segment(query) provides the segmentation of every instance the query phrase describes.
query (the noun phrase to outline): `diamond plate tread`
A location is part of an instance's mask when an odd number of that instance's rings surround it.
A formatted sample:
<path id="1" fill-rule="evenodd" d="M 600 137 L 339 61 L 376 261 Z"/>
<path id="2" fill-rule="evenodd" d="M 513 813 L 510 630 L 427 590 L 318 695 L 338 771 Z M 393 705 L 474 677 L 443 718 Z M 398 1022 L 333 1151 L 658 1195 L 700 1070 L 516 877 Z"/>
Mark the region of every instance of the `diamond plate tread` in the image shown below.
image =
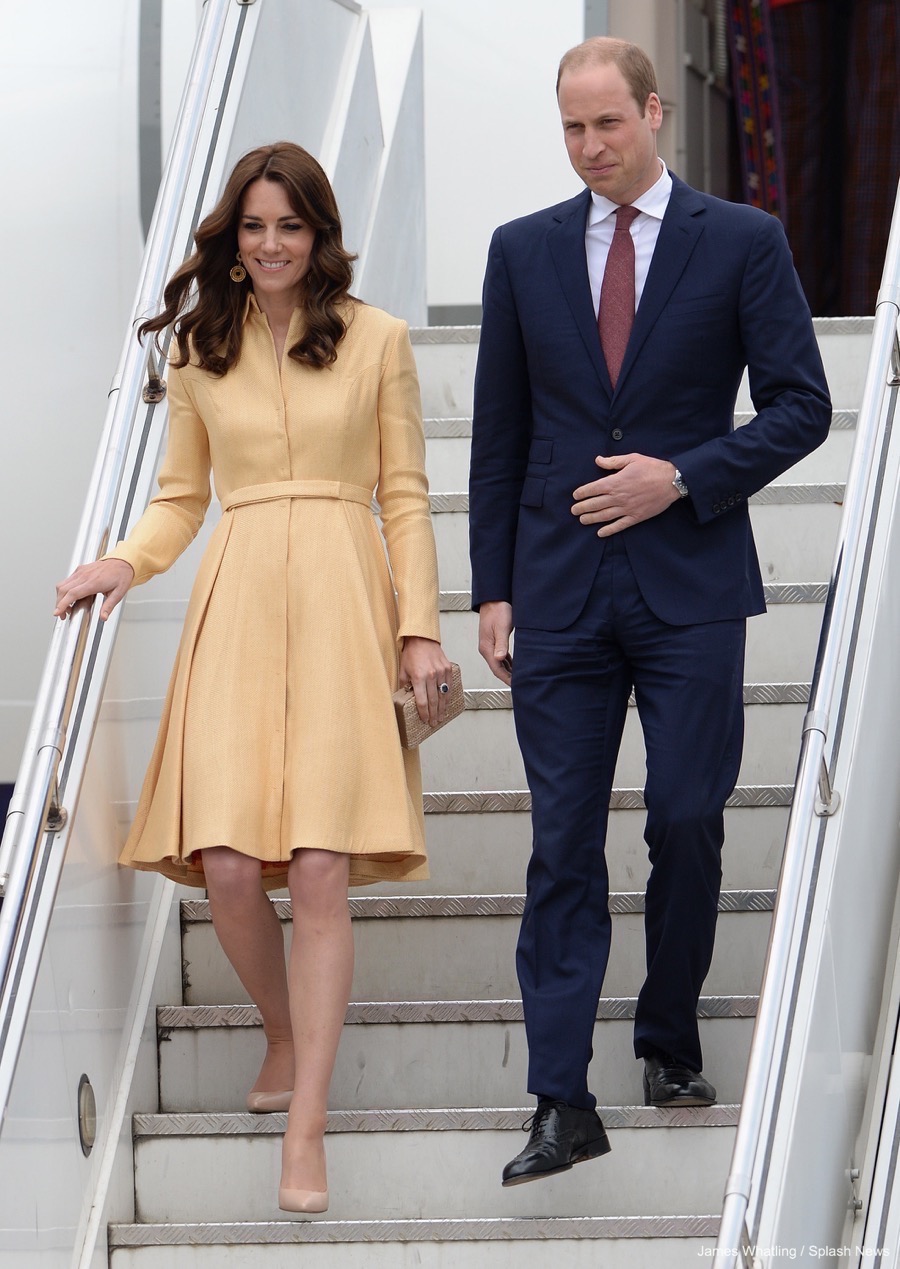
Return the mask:
<path id="1" fill-rule="evenodd" d="M 787 483 L 783 484 L 773 483 L 751 496 L 748 500 L 751 505 L 790 505 L 831 503 L 843 505 L 846 489 L 846 482 L 830 482 L 828 483 Z"/>
<path id="2" fill-rule="evenodd" d="M 424 431 L 427 439 L 447 439 L 470 438 L 472 433 L 472 417 L 441 417 L 424 419 Z"/>
<path id="3" fill-rule="evenodd" d="M 187 607 L 187 600 L 130 599 L 123 612 L 123 620 L 135 622 L 139 621 L 184 620 Z M 824 603 L 827 596 L 828 584 L 823 582 L 799 583 L 770 583 L 764 585 L 765 598 L 768 604 L 795 603 Z M 471 593 L 467 591 L 441 591 L 440 596 L 441 611 L 471 611 Z"/>
<path id="4" fill-rule="evenodd" d="M 415 345 L 434 345 L 479 343 L 480 334 L 480 325 L 466 325 L 462 326 L 443 326 L 411 327 L 409 332 L 411 343 Z"/>
<path id="5" fill-rule="evenodd" d="M 426 814 L 451 814 L 494 813 L 531 811 L 531 798 L 527 791 L 455 791 L 439 793 L 425 793 L 424 808 Z M 728 807 L 784 807 L 792 805 L 793 785 L 747 785 L 736 787 L 726 803 Z M 613 791 L 610 802 L 610 810 L 639 810 L 644 808 L 643 792 L 638 789 L 618 789 Z"/>
<path id="6" fill-rule="evenodd" d="M 345 1025 L 388 1025 L 398 1023 L 417 1024 L 491 1022 L 523 1022 L 523 1009 L 521 1000 L 502 1000 L 435 1001 L 362 1002 L 349 1004 L 345 1019 Z M 261 1025 L 258 1009 L 250 1004 L 205 1005 L 166 1005 L 157 1007 L 157 1025 L 160 1031 L 256 1027 Z M 758 996 L 708 996 L 700 998 L 697 1013 L 701 1019 L 750 1018 L 757 1016 Z M 600 999 L 596 1016 L 599 1021 L 630 1021 L 635 1017 L 637 997 L 609 997 Z"/>
<path id="7" fill-rule="evenodd" d="M 713 1215 L 680 1216 L 524 1218 L 363 1221 L 300 1221 L 170 1224 L 109 1224 L 108 1241 L 110 1250 L 129 1247 L 162 1246 L 346 1243 L 525 1241 L 605 1239 L 715 1238 L 721 1217 Z"/>
<path id="8" fill-rule="evenodd" d="M 844 482 L 820 483 L 772 484 L 749 497 L 748 502 L 753 505 L 774 505 L 843 504 L 846 487 Z M 451 514 L 467 514 L 469 509 L 468 493 L 458 492 L 431 493 L 429 500 L 432 515 Z"/>
<path id="9" fill-rule="evenodd" d="M 773 683 L 753 683 L 744 685 L 743 696 L 745 705 L 774 704 L 807 704 L 809 699 L 809 685 L 805 683 L 789 682 Z"/>
<path id="10" fill-rule="evenodd" d="M 824 582 L 764 583 L 764 595 L 766 604 L 790 604 L 804 603 L 824 604 L 827 598 L 830 583 Z"/>
<path id="11" fill-rule="evenodd" d="M 519 1131 L 535 1109 L 530 1108 L 377 1110 L 329 1112 L 327 1133 L 370 1132 Z M 133 1134 L 136 1141 L 143 1137 L 241 1136 L 279 1135 L 284 1132 L 287 1117 L 285 1113 L 256 1115 L 248 1113 L 208 1112 L 184 1112 L 167 1114 L 140 1114 L 133 1116 Z M 605 1126 L 612 1129 L 661 1128 L 733 1127 L 737 1125 L 740 1109 L 739 1105 L 717 1105 L 704 1108 L 665 1109 L 639 1106 L 597 1108 Z"/>
<path id="12" fill-rule="evenodd" d="M 807 704 L 809 696 L 809 685 L 805 683 L 789 682 L 772 682 L 744 684 L 743 697 L 745 705 L 770 704 Z M 500 710 L 512 708 L 512 694 L 510 688 L 466 689 L 464 695 L 465 709 L 470 710 Z M 628 704 L 633 707 L 635 703 L 633 693 Z"/>
<path id="13" fill-rule="evenodd" d="M 874 316 L 861 316 L 821 317 L 813 318 L 813 325 L 817 338 L 824 335 L 865 334 L 872 334 L 874 327 Z"/>
<path id="14" fill-rule="evenodd" d="M 480 335 L 480 325 L 465 325 L 461 326 L 431 326 L 410 328 L 410 339 L 413 344 L 477 343 Z M 843 316 L 830 318 L 813 318 L 813 324 L 817 337 L 832 335 L 855 334 L 871 334 L 874 328 L 874 316 Z"/>
<path id="15" fill-rule="evenodd" d="M 859 409 L 850 409 L 832 410 L 831 431 L 855 430 L 858 423 Z M 742 426 L 750 422 L 757 414 L 753 411 L 736 411 L 734 415 L 735 426 Z"/>
<path id="16" fill-rule="evenodd" d="M 521 915 L 524 904 L 524 894 L 492 894 L 488 895 L 415 895 L 350 898 L 351 915 L 356 919 L 438 917 L 477 917 Z M 776 891 L 772 890 L 734 890 L 720 892 L 718 907 L 719 912 L 773 911 Z M 644 912 L 644 891 L 631 892 L 612 892 L 609 897 L 609 910 L 615 914 L 631 914 Z M 211 918 L 208 900 L 204 899 L 181 901 L 181 917 L 184 922 L 209 922 Z M 279 919 L 286 921 L 292 918 L 291 900 L 277 897 L 272 902 Z"/>
<path id="17" fill-rule="evenodd" d="M 806 603 L 823 604 L 827 598 L 829 582 L 786 582 L 764 584 L 764 596 L 767 604 L 789 604 Z M 440 591 L 440 612 L 471 612 L 471 591 Z"/>
<path id="18" fill-rule="evenodd" d="M 802 683 L 758 683 L 744 685 L 744 705 L 806 704 L 809 696 L 809 686 Z M 103 701 L 101 717 L 108 722 L 121 722 L 135 719 L 158 718 L 163 706 L 163 697 L 143 697 L 119 699 L 108 697 Z M 468 711 L 512 710 L 512 695 L 509 688 L 492 688 L 464 690 L 464 708 Z M 634 708 L 635 702 L 633 693 L 629 700 L 629 706 Z"/>
<path id="19" fill-rule="evenodd" d="M 472 437 L 472 417 L 454 417 L 452 418 L 428 418 L 424 420 L 425 436 L 429 439 L 455 439 Z M 855 430 L 858 422 L 858 409 L 833 410 L 830 430 L 835 431 Z M 734 414 L 735 426 L 744 426 L 756 416 L 754 411 L 739 411 Z"/>

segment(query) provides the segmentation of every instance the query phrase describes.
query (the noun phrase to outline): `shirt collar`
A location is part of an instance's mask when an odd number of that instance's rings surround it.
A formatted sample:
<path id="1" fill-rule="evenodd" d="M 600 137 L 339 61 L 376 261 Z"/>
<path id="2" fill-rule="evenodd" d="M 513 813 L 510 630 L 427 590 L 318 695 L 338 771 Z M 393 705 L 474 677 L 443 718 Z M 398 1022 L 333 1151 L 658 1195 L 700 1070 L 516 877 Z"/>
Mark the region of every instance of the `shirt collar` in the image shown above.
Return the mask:
<path id="1" fill-rule="evenodd" d="M 665 214 L 672 188 L 672 179 L 664 162 L 660 160 L 662 170 L 656 182 L 631 204 L 640 211 L 660 221 Z M 588 226 L 597 224 L 615 213 L 619 206 L 604 196 L 591 191 L 591 206 L 589 211 Z"/>

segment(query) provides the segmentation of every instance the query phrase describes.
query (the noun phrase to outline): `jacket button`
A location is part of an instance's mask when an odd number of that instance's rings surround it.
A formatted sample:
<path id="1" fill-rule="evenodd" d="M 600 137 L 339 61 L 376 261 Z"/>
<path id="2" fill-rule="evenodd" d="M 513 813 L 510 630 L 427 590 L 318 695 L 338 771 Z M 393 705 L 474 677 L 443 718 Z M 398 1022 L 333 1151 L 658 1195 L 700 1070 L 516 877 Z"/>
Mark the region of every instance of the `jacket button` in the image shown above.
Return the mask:
<path id="1" fill-rule="evenodd" d="M 623 430 L 617 427 L 611 431 L 611 436 L 614 441 L 621 441 L 623 437 Z"/>

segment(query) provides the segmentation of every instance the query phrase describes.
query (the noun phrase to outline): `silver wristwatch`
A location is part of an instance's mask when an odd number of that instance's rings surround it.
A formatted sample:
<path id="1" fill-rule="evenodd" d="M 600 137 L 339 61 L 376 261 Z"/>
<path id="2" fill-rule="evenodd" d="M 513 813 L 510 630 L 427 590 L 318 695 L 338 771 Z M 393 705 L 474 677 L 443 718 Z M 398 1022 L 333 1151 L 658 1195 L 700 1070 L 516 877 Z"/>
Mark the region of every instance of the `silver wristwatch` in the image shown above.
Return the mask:
<path id="1" fill-rule="evenodd" d="M 689 490 L 680 471 L 676 467 L 674 479 L 672 483 L 681 498 L 685 498 L 689 496 Z"/>

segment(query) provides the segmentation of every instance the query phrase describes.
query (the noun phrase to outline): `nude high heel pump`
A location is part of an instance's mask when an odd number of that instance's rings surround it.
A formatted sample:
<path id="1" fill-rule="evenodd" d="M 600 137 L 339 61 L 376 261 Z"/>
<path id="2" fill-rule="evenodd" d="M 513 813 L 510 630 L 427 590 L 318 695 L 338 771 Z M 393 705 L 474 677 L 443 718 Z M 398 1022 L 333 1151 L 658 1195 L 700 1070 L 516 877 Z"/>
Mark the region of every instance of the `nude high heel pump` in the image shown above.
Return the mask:
<path id="1" fill-rule="evenodd" d="M 286 1112 L 289 1108 L 293 1094 L 292 1090 L 281 1092 L 267 1092 L 251 1091 L 247 1096 L 246 1102 L 247 1110 L 253 1113 L 269 1113 Z"/>
<path id="2" fill-rule="evenodd" d="M 328 1210 L 329 1200 L 328 1190 L 320 1192 L 279 1187 L 278 1200 L 280 1210 L 299 1215 L 307 1215 L 322 1214 Z"/>

